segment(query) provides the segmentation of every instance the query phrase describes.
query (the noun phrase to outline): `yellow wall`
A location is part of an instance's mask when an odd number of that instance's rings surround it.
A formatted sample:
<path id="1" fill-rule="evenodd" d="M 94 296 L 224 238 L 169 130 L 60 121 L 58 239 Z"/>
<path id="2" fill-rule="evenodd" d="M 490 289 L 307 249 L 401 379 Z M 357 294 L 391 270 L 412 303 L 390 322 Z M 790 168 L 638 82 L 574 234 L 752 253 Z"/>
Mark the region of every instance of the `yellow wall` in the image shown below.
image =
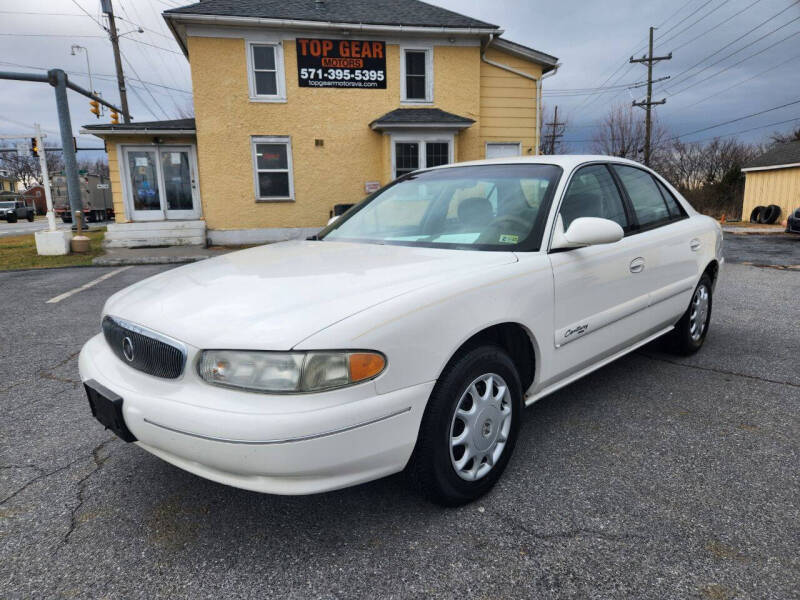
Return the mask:
<path id="1" fill-rule="evenodd" d="M 755 206 L 766 206 L 772 204 L 781 206 L 781 214 L 778 221 L 783 221 L 796 209 L 800 207 L 800 167 L 746 172 L 745 190 L 742 213 L 742 219 L 747 220 Z"/>
<path id="2" fill-rule="evenodd" d="M 522 142 L 522 155 L 531 155 L 535 153 L 536 145 L 536 82 L 481 61 L 480 66 L 480 102 L 481 120 L 480 133 L 482 147 L 485 142 Z M 494 49 L 489 49 L 485 58 L 539 78 L 542 70 L 540 66 Z"/>
<path id="3" fill-rule="evenodd" d="M 104 138 L 106 143 L 109 167 L 109 175 L 116 223 L 123 223 L 131 221 L 130 215 L 126 215 L 123 199 L 123 189 L 121 183 L 121 167 L 119 163 L 118 146 L 134 144 L 151 145 L 154 135 L 111 135 Z M 164 144 L 174 144 L 191 145 L 195 143 L 194 136 L 160 136 Z"/>
<path id="4" fill-rule="evenodd" d="M 390 146 L 384 135 L 368 128 L 371 121 L 400 106 L 399 45 L 387 45 L 387 90 L 299 88 L 298 83 L 295 44 L 293 40 L 283 42 L 287 103 L 253 102 L 249 101 L 245 43 L 244 39 L 189 37 L 188 44 L 192 74 L 198 138 L 198 155 L 204 216 L 210 229 L 314 227 L 324 225 L 334 204 L 359 202 L 365 195 L 365 181 L 379 180 L 383 185 L 391 180 Z M 456 136 L 456 161 L 480 158 L 483 152 L 479 131 L 479 72 L 480 50 L 477 46 L 435 46 L 434 51 L 434 105 L 428 105 L 474 119 L 476 124 Z M 291 136 L 295 202 L 256 202 L 250 139 L 254 136 Z M 315 147 L 315 139 L 324 139 L 324 147 Z"/>

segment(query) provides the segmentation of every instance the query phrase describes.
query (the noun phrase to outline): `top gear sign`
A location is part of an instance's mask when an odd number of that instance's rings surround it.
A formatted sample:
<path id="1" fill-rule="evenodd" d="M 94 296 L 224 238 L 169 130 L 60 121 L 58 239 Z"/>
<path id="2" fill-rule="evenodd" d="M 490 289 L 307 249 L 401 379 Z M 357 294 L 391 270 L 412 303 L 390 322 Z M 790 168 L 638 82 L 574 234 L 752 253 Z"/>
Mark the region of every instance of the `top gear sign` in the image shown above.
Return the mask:
<path id="1" fill-rule="evenodd" d="M 340 40 L 297 38 L 296 42 L 299 86 L 306 87 L 360 88 L 377 89 L 386 89 L 386 46 L 384 41 Z"/>

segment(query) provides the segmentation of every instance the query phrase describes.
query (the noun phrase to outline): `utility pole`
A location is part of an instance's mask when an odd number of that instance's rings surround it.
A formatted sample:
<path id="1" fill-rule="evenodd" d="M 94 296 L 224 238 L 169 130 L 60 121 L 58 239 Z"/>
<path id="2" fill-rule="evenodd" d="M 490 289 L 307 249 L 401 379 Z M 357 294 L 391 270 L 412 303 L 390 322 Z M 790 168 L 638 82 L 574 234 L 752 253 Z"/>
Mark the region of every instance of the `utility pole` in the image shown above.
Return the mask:
<path id="1" fill-rule="evenodd" d="M 554 109 L 554 114 L 553 121 L 549 123 L 545 123 L 546 126 L 550 127 L 550 131 L 547 139 L 545 148 L 546 148 L 545 154 L 554 155 L 555 153 L 557 141 L 564 135 L 564 130 L 562 127 L 566 125 L 566 121 L 558 122 L 558 106 L 556 105 Z"/>
<path id="2" fill-rule="evenodd" d="M 671 51 L 668 56 L 653 57 L 653 35 L 655 28 L 651 26 L 649 29 L 649 50 L 648 55 L 638 59 L 630 58 L 630 63 L 646 63 L 648 71 L 647 84 L 647 96 L 645 101 L 634 101 L 631 105 L 645 108 L 646 113 L 645 128 L 644 164 L 649 166 L 651 155 L 651 139 L 652 121 L 651 116 L 652 106 L 666 103 L 665 97 L 659 101 L 652 101 L 653 65 L 662 60 L 669 60 L 673 57 Z"/>
<path id="3" fill-rule="evenodd" d="M 101 7 L 109 22 L 109 38 L 111 42 L 114 54 L 116 73 L 124 122 L 130 124 L 130 116 L 128 110 L 128 102 L 119 46 L 119 38 L 116 26 L 112 3 L 112 0 L 101 0 Z"/>
<path id="4" fill-rule="evenodd" d="M 39 149 L 39 157 L 42 182 L 45 192 L 47 211 L 48 231 L 56 231 L 56 225 L 51 192 L 49 174 L 46 159 L 46 152 L 42 142 L 43 135 L 42 135 L 39 123 L 34 124 L 35 129 L 36 145 Z"/>

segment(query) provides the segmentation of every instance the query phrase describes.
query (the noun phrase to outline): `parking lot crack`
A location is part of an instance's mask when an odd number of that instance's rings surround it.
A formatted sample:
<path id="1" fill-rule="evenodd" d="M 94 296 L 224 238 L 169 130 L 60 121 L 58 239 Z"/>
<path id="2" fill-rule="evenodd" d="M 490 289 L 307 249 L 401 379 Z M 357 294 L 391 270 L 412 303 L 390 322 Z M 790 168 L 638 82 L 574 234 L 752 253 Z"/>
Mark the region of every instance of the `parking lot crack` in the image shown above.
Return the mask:
<path id="1" fill-rule="evenodd" d="M 748 374 L 735 372 L 723 369 L 698 365 L 689 364 L 640 352 L 638 355 L 651 360 L 688 368 L 725 375 L 735 376 L 762 382 L 793 387 L 800 388 L 800 384 L 788 381 L 781 381 Z"/>
<path id="2" fill-rule="evenodd" d="M 78 515 L 85 501 L 85 488 L 90 478 L 102 468 L 109 456 L 102 457 L 101 453 L 104 448 L 116 438 L 110 437 L 94 447 L 91 453 L 93 462 L 93 468 L 77 482 L 76 491 L 77 504 L 70 510 L 70 523 L 67 531 L 56 549 L 57 553 L 64 545 L 68 544 L 71 537 L 78 525 Z"/>
<path id="3" fill-rule="evenodd" d="M 633 540 L 641 540 L 647 538 L 645 536 L 633 533 L 616 533 L 594 528 L 572 526 L 572 528 L 560 531 L 546 532 L 536 531 L 513 519 L 506 518 L 506 520 L 514 527 L 519 529 L 533 538 L 541 540 L 556 540 L 560 539 L 569 540 L 584 536 L 614 542 L 619 542 Z"/>
<path id="4" fill-rule="evenodd" d="M 2 505 L 9 501 L 24 491 L 32 485 L 42 480 L 57 474 L 66 470 L 85 459 L 79 458 L 68 463 L 56 469 L 49 471 L 44 471 L 38 467 L 34 467 L 41 470 L 40 474 L 28 481 L 15 491 L 1 500 L 0 501 L 0 505 Z"/>

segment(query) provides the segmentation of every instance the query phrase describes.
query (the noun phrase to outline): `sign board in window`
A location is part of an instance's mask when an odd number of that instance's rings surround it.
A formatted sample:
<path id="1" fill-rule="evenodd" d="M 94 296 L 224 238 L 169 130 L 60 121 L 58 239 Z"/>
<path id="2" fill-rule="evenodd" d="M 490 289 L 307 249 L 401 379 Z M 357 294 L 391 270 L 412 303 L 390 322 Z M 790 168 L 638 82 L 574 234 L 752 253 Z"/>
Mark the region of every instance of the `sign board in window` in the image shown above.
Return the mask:
<path id="1" fill-rule="evenodd" d="M 296 38 L 299 87 L 321 87 L 346 88 L 386 89 L 386 45 L 384 41 L 342 40 Z"/>

